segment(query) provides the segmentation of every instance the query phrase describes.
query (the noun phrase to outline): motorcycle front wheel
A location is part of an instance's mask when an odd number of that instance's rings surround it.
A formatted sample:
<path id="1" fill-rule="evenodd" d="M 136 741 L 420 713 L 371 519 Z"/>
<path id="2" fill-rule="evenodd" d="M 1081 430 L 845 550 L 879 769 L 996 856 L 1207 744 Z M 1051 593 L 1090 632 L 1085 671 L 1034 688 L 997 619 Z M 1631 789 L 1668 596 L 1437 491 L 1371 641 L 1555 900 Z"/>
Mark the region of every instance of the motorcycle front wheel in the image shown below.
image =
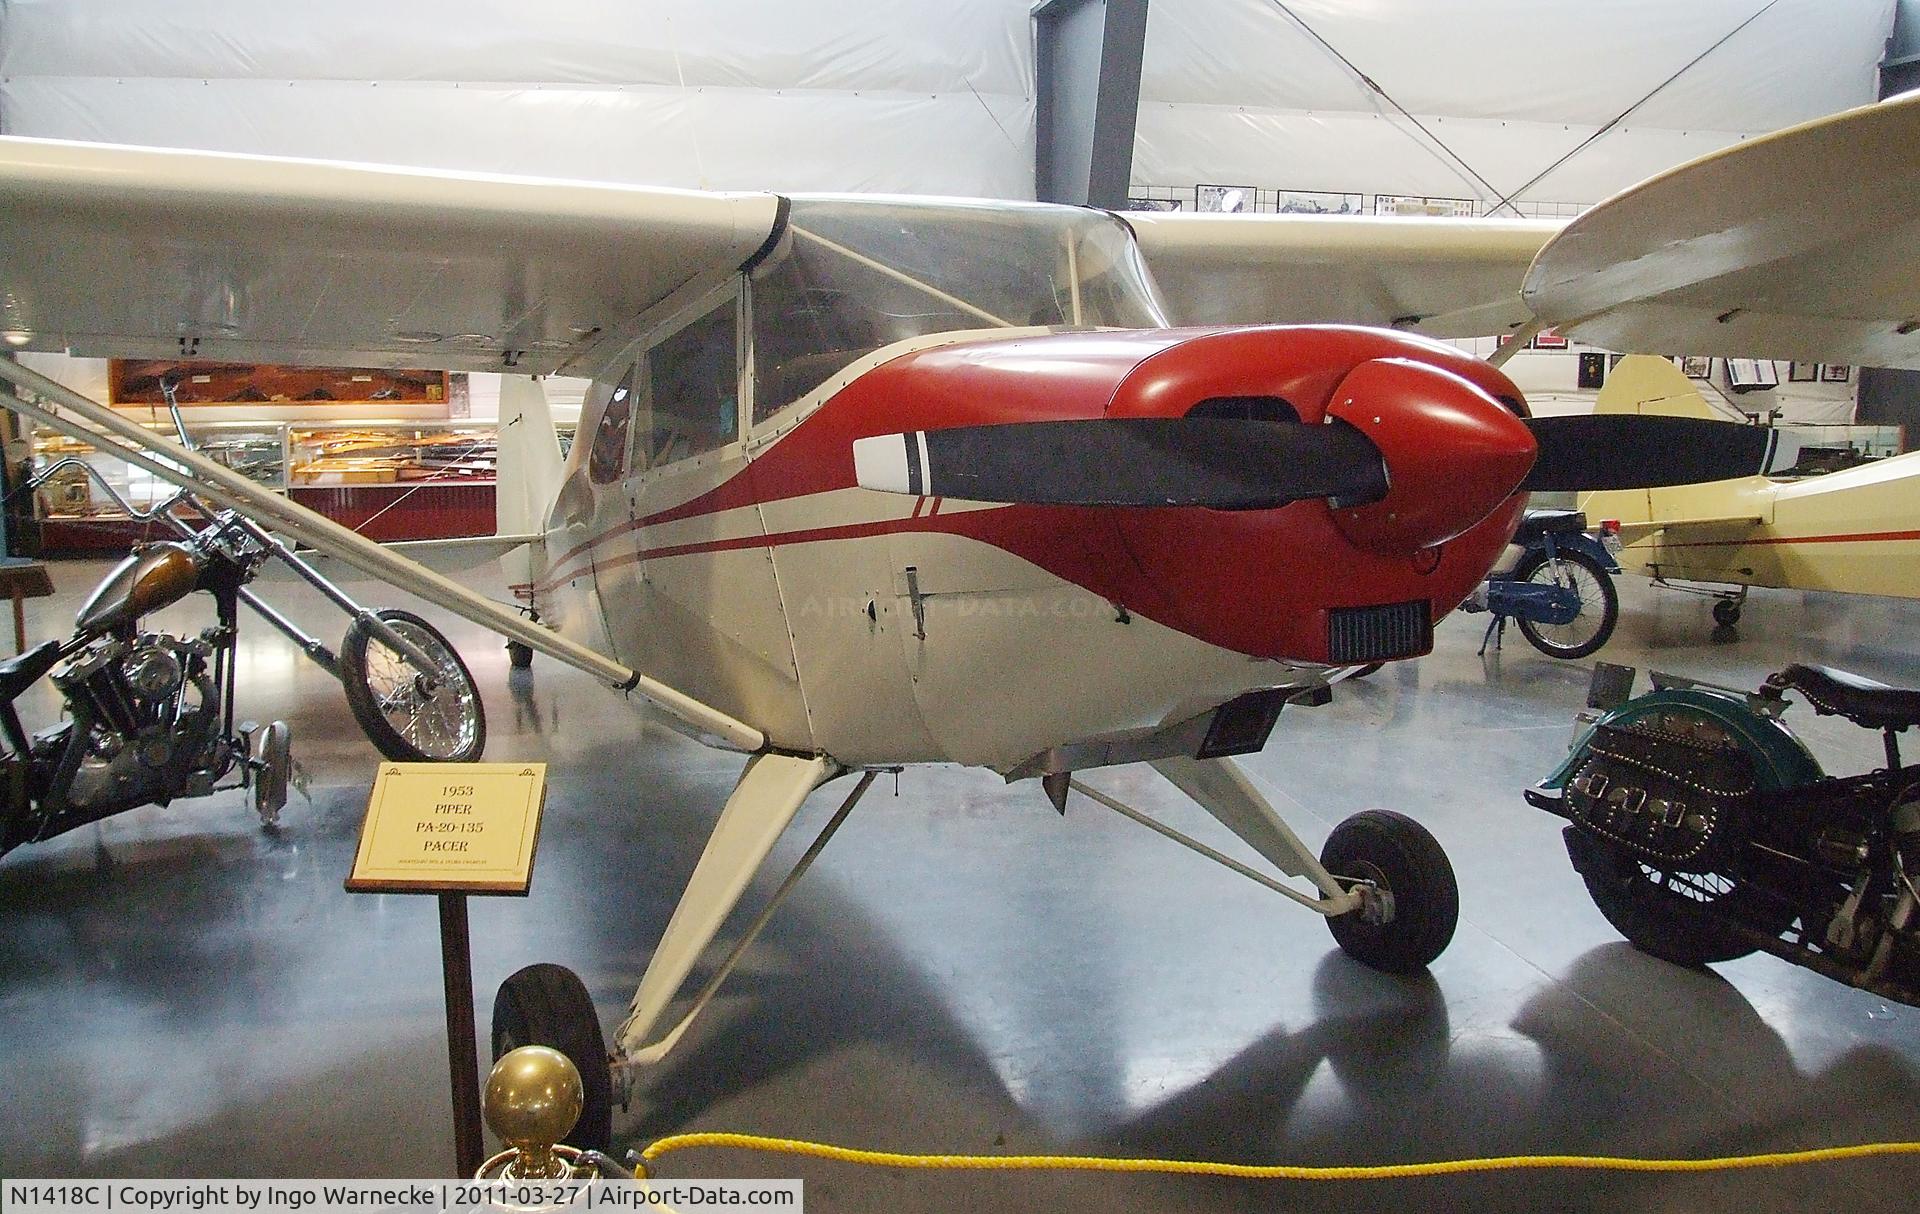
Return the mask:
<path id="1" fill-rule="evenodd" d="M 339 654 L 339 670 L 349 708 L 373 744 L 386 758 L 397 761 L 467 762 L 479 760 L 485 745 L 484 709 L 474 679 L 455 649 L 434 626 L 411 612 L 388 608 L 374 613 L 403 638 L 432 659 L 432 670 L 424 671 L 378 639 L 359 619 L 349 628 Z"/>
<path id="2" fill-rule="evenodd" d="M 1601 648 L 1612 635 L 1619 615 L 1616 586 L 1607 570 L 1591 557 L 1579 551 L 1560 552 L 1558 564 L 1568 583 L 1581 600 L 1579 614 L 1567 624 L 1557 625 L 1533 622 L 1523 617 L 1515 617 L 1521 632 L 1532 645 L 1547 656 L 1564 659 L 1582 658 Z M 1529 554 L 1514 571 L 1519 581 L 1550 585 L 1556 582 L 1555 566 L 1542 551 Z"/>

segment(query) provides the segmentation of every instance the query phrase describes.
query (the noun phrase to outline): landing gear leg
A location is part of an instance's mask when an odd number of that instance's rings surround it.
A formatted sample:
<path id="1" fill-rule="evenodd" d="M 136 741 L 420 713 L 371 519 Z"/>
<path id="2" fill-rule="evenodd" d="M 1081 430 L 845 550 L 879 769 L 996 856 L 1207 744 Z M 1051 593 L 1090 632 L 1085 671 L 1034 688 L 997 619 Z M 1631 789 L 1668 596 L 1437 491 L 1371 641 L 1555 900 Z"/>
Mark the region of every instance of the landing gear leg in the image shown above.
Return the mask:
<path id="1" fill-rule="evenodd" d="M 1403 973 L 1423 969 L 1444 951 L 1457 926 L 1458 896 L 1454 874 L 1441 846 L 1423 827 L 1402 815 L 1374 809 L 1352 816 L 1336 827 L 1320 857 L 1314 857 L 1240 768 L 1229 759 L 1175 758 L 1153 762 L 1153 767 L 1286 875 L 1308 877 L 1323 895 L 1316 901 L 1229 861 L 1229 865 L 1325 915 L 1339 947 L 1365 964 L 1388 972 Z M 1179 841 L 1193 843 L 1148 820 L 1147 824 Z M 1103 796 L 1096 798 L 1132 816 L 1141 817 Z"/>
<path id="2" fill-rule="evenodd" d="M 875 777 L 867 772 L 767 907 L 696 998 L 689 1012 L 661 1038 L 649 1044 L 647 1039 L 702 952 L 710 942 L 809 793 L 842 770 L 824 756 L 801 757 L 769 753 L 753 756 L 728 800 L 633 997 L 629 1015 L 615 1034 L 614 1057 L 629 1065 L 658 1063 L 679 1039 L 766 922 Z"/>

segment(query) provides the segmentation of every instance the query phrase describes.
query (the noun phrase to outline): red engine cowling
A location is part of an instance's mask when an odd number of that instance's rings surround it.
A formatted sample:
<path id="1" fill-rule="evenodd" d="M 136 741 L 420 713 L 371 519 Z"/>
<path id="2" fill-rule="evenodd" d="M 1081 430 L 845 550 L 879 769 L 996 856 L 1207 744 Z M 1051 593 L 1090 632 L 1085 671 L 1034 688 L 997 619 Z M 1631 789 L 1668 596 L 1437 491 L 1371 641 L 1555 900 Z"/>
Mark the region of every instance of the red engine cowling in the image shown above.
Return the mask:
<path id="1" fill-rule="evenodd" d="M 1345 421 L 1368 435 L 1383 452 L 1390 486 L 1381 501 L 1344 505 L 1309 499 L 1270 509 L 1229 511 L 1192 507 L 1074 507 L 1025 504 L 990 510 L 917 513 L 910 526 L 967 535 L 1018 555 L 1133 612 L 1212 644 L 1261 658 L 1337 664 L 1411 656 L 1430 649 L 1432 624 L 1466 597 L 1493 566 L 1514 530 L 1525 499 L 1515 490 L 1536 457 L 1520 393 L 1501 371 L 1450 346 L 1395 332 L 1340 326 L 1268 326 L 1231 329 L 1071 333 L 963 343 L 908 353 L 862 375 L 752 468 L 760 500 L 820 491 L 817 469 L 828 462 L 839 485 L 854 484 L 851 445 L 856 438 L 910 430 L 1029 421 L 1212 414 Z"/>
<path id="2" fill-rule="evenodd" d="M 1494 564 L 1512 534 L 1525 499 L 1514 492 L 1535 457 L 1520 393 L 1500 371 L 1447 345 L 1384 331 L 1332 326 L 1239 329 L 1196 336 L 1145 360 L 1119 384 L 1107 413 L 1114 416 L 1162 415 L 1218 397 L 1277 397 L 1306 423 L 1335 418 L 1357 427 L 1380 447 L 1388 468 L 1389 493 L 1379 502 L 1344 508 L 1322 500 L 1295 502 L 1277 509 L 1238 512 L 1186 509 L 1127 511 L 1118 524 L 1129 552 L 1176 613 L 1183 632 L 1256 656 L 1332 662 L 1369 661 L 1427 652 L 1432 624 L 1466 597 Z"/>

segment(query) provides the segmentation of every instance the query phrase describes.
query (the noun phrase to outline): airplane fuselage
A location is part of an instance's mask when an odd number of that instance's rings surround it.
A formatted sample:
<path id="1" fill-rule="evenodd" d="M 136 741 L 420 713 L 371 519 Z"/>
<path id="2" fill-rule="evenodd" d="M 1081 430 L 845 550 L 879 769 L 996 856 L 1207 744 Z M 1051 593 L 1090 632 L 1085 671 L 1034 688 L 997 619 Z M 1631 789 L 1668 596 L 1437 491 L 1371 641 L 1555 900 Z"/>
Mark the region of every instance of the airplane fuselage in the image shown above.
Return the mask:
<path id="1" fill-rule="evenodd" d="M 1465 456 L 1455 468 L 1421 405 L 1342 393 L 1356 367 L 1408 359 L 1441 371 L 1496 412 L 1525 408 L 1503 374 L 1447 346 L 1380 330 L 1328 327 L 1060 331 L 1060 326 L 952 330 L 903 339 L 859 356 L 791 403 L 755 414 L 752 340 L 743 343 L 739 394 L 694 386 L 712 399 L 692 408 L 665 399 L 660 339 L 592 390 L 547 537 L 547 567 L 533 591 L 544 619 L 766 731 L 774 746 L 863 766 L 946 760 L 1010 771 L 1045 750 L 1183 720 L 1255 689 L 1312 687 L 1346 664 L 1425 652 L 1433 623 L 1469 594 L 1504 548 L 1522 505 L 1510 482 L 1481 488 Z M 1258 510 L 1098 508 L 974 502 L 870 491 L 855 484 L 852 442 L 874 434 L 1005 422 L 1185 414 L 1220 408 L 1284 410 L 1302 422 L 1346 420 L 1437 465 L 1397 482 L 1387 502 L 1344 510 L 1321 498 Z M 752 335 L 753 283 L 749 278 L 690 309 L 685 327 L 723 349 L 728 311 Z"/>

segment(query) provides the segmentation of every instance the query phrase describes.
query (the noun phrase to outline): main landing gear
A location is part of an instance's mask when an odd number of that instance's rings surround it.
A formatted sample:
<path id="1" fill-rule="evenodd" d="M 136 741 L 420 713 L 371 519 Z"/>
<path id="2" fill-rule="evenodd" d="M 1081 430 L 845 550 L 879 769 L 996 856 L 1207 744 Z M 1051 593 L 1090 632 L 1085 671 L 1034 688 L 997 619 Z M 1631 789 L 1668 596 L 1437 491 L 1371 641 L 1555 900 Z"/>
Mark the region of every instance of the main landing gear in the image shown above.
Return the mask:
<path id="1" fill-rule="evenodd" d="M 608 1051 L 592 999 L 576 975 L 558 965 L 532 965 L 514 974 L 500 988 L 494 1007 L 492 1043 L 495 1058 L 523 1044 L 556 1047 L 574 1062 L 585 1082 L 585 1108 L 568 1144 L 587 1149 L 608 1149 L 613 1101 L 626 1102 L 640 1068 L 663 1059 L 699 1015 L 879 773 L 863 772 L 840 806 L 670 1029 L 653 1036 L 669 1004 L 810 792 L 846 771 L 827 758 L 764 754 L 752 756 L 718 820 Z M 1337 825 L 1319 856 L 1312 854 L 1233 760 L 1179 758 L 1154 761 L 1152 766 L 1287 878 L 1305 878 L 1305 890 L 1203 844 L 1075 778 L 1067 787 L 1326 917 L 1338 947 L 1370 967 L 1392 973 L 1418 972 L 1437 958 L 1453 937 L 1458 917 L 1457 883 L 1445 853 L 1427 830 L 1401 814 L 1369 809 Z"/>
<path id="2" fill-rule="evenodd" d="M 1444 850 L 1426 829 L 1405 815 L 1373 809 L 1349 817 L 1336 826 L 1316 858 L 1232 760 L 1176 758 L 1156 761 L 1151 765 L 1285 875 L 1311 881 L 1317 898 L 1240 862 L 1075 779 L 1070 787 L 1099 803 L 1325 916 L 1336 945 L 1360 962 L 1389 973 L 1415 973 L 1435 961 L 1451 941 L 1458 919 L 1458 885 Z"/>

